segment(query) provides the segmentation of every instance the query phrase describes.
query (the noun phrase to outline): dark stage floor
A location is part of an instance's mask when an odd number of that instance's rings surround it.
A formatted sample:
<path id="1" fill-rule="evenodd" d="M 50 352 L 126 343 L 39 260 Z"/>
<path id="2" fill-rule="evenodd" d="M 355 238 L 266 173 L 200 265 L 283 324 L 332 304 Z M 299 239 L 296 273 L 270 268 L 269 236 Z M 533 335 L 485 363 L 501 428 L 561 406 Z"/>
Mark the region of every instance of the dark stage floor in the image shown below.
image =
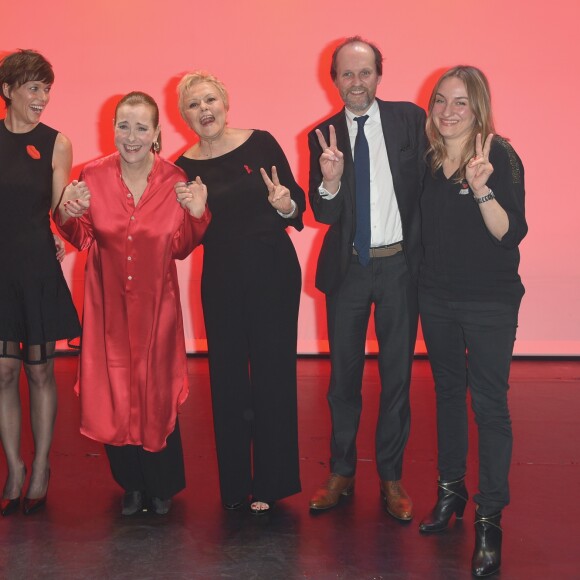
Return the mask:
<path id="1" fill-rule="evenodd" d="M 329 370 L 327 359 L 302 359 L 298 362 L 302 484 L 304 492 L 277 504 L 274 513 L 262 518 L 221 509 L 214 451 L 207 365 L 205 358 L 188 359 L 193 389 L 180 417 L 188 480 L 188 488 L 176 498 L 172 512 L 164 517 L 142 514 L 128 519 L 119 516 L 120 489 L 113 483 L 102 447 L 78 434 L 78 404 L 72 389 L 78 359 L 66 356 L 56 360 L 60 404 L 52 455 L 52 478 L 46 511 L 32 516 L 14 515 L 0 520 L 0 579 L 56 578 L 61 579 L 183 579 L 187 578 L 272 579 L 468 579 L 473 538 L 473 503 L 468 506 L 464 520 L 443 534 L 424 537 L 418 534 L 418 521 L 431 507 L 436 495 L 434 397 L 428 361 L 418 360 L 414 365 L 412 388 L 412 430 L 406 456 L 404 482 L 415 503 L 416 519 L 409 524 L 401 524 L 382 511 L 373 456 L 373 435 L 378 394 L 377 360 L 368 360 L 365 373 L 365 405 L 358 442 L 359 458 L 356 494 L 335 509 L 313 517 L 308 510 L 309 495 L 327 476 L 329 420 L 325 397 Z M 580 362 L 515 361 L 512 370 L 511 404 L 515 441 L 512 475 L 512 505 L 503 513 L 504 537 L 503 579 L 580 579 L 580 551 L 578 539 L 580 480 Z M 28 418 L 24 426 L 23 456 L 30 468 L 32 446 Z M 470 492 L 475 489 L 475 435 L 473 431 L 468 479 Z M 4 481 L 3 459 L 0 481 Z M 28 399 L 23 381 L 23 398 Z"/>

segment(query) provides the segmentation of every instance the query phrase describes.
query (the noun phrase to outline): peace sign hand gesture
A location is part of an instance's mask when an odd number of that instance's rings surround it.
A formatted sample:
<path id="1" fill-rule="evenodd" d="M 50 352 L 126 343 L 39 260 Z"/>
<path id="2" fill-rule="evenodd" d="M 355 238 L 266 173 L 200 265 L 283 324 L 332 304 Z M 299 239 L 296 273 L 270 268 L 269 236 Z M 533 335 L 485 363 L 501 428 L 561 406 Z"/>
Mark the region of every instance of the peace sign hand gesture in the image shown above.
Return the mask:
<path id="1" fill-rule="evenodd" d="M 489 134 L 482 147 L 482 134 L 476 134 L 475 155 L 469 162 L 466 167 L 466 179 L 472 192 L 475 197 L 480 197 L 484 196 L 489 192 L 486 190 L 482 191 L 486 186 L 487 181 L 494 170 L 493 166 L 489 160 L 489 156 L 493 134 Z"/>
<path id="2" fill-rule="evenodd" d="M 292 203 L 290 191 L 289 189 L 280 183 L 276 167 L 272 165 L 272 178 L 271 180 L 266 171 L 262 168 L 259 168 L 263 179 L 268 189 L 268 200 L 273 207 L 282 214 L 288 214 L 292 212 L 294 207 Z"/>
<path id="3" fill-rule="evenodd" d="M 329 129 L 329 142 L 328 145 L 321 131 L 316 128 L 316 134 L 320 145 L 322 149 L 322 153 L 320 157 L 320 166 L 323 177 L 324 188 L 333 193 L 338 190 L 339 183 L 343 173 L 344 167 L 344 154 L 338 149 L 337 144 L 336 132 L 334 126 L 330 124 Z"/>

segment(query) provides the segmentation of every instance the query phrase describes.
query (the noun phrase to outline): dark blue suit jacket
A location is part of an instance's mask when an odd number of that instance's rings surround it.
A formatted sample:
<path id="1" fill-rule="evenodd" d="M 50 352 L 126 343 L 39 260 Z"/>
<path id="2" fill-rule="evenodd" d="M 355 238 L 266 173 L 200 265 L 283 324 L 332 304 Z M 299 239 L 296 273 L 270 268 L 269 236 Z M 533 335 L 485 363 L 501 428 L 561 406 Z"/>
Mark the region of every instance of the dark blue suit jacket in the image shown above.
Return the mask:
<path id="1" fill-rule="evenodd" d="M 336 131 L 338 148 L 344 155 L 344 168 L 340 190 L 333 200 L 321 199 L 318 189 L 322 181 L 319 159 L 322 151 L 314 130 L 308 134 L 310 156 L 309 198 L 316 220 L 330 226 L 325 236 L 318 261 L 316 276 L 316 287 L 328 295 L 337 289 L 346 275 L 350 262 L 355 231 L 356 215 L 354 166 L 344 109 L 317 126 L 329 142 L 329 125 L 333 125 Z M 425 112 L 418 106 L 405 102 L 388 102 L 377 99 L 390 167 L 402 223 L 404 252 L 411 275 L 416 281 L 421 257 L 419 201 L 426 164 L 424 158 L 426 144 L 425 129 Z"/>

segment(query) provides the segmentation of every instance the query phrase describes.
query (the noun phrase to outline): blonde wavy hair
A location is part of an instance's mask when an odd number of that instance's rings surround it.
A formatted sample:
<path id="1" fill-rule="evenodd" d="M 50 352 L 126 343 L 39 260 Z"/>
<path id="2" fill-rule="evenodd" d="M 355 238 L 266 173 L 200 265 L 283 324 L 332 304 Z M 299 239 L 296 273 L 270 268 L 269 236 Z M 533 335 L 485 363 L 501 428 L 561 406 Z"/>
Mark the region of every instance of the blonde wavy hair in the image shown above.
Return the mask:
<path id="1" fill-rule="evenodd" d="M 491 133 L 495 134 L 495 130 L 491 106 L 491 97 L 488 80 L 482 71 L 472 66 L 459 65 L 449 70 L 442 75 L 436 84 L 429 100 L 426 130 L 429 146 L 426 154 L 433 174 L 440 169 L 447 155 L 446 147 L 443 138 L 434 123 L 432 113 L 436 97 L 442 82 L 451 77 L 457 77 L 463 82 L 466 88 L 469 104 L 475 118 L 471 132 L 465 142 L 461 155 L 461 161 L 456 181 L 461 182 L 465 177 L 465 167 L 474 154 L 476 134 L 481 133 L 483 141 Z"/>

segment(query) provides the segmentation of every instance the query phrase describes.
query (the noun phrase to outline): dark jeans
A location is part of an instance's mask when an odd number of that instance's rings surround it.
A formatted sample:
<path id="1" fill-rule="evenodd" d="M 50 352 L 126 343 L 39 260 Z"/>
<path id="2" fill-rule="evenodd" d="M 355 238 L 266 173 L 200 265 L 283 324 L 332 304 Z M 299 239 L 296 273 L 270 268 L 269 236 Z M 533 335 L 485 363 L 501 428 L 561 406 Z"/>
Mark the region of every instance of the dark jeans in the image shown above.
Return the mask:
<path id="1" fill-rule="evenodd" d="M 112 473 L 115 480 L 125 491 L 142 491 L 149 497 L 156 497 L 162 499 L 169 499 L 185 488 L 185 475 L 182 446 L 178 421 L 176 421 L 175 429 L 167 438 L 167 443 L 165 448 L 158 452 L 150 452 L 137 445 L 114 446 L 105 444 L 105 448 L 108 456 Z"/>
<path id="2" fill-rule="evenodd" d="M 356 439 L 362 407 L 362 381 L 365 358 L 365 343 L 371 308 L 374 304 L 375 327 L 379 351 L 378 362 L 381 381 L 381 392 L 375 440 L 377 469 L 381 479 L 396 480 L 401 478 L 404 451 L 410 430 L 409 392 L 411 367 L 417 328 L 417 290 L 410 277 L 404 254 L 402 252 L 390 257 L 372 258 L 367 267 L 360 266 L 357 256 L 353 256 L 347 275 L 337 291 L 327 296 L 327 312 L 331 362 L 331 376 L 328 397 L 332 421 L 331 450 L 331 471 L 344 476 L 354 476 L 357 462 Z"/>
<path id="3" fill-rule="evenodd" d="M 470 390 L 472 406 L 479 432 L 479 492 L 473 497 L 483 515 L 490 515 L 500 510 L 509 503 L 508 476 L 512 451 L 512 434 L 507 395 L 510 366 L 516 333 L 519 305 L 493 302 L 453 302 L 440 299 L 420 290 L 419 301 L 422 327 L 435 382 L 437 410 L 438 452 L 438 469 L 442 481 L 451 481 L 465 475 L 468 446 L 468 426 L 466 402 L 467 386 Z"/>

